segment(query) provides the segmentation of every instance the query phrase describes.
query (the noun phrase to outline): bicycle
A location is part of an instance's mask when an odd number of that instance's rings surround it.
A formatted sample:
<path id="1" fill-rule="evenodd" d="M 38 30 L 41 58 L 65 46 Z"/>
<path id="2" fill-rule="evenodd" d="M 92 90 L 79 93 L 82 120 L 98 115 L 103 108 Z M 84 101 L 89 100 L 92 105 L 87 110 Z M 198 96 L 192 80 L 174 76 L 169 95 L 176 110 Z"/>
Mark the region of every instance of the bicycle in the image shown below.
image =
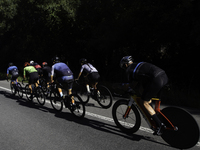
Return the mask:
<path id="1" fill-rule="evenodd" d="M 85 84 L 81 84 L 76 81 L 75 83 L 79 86 L 78 87 L 76 91 L 76 93 L 79 93 L 82 97 L 83 103 L 86 104 L 89 102 L 90 98 L 91 98 L 97 101 L 98 103 L 101 107 L 106 109 L 111 107 L 112 105 L 112 99 L 113 101 L 112 95 L 109 89 L 105 86 L 101 85 L 97 85 L 97 90 L 93 90 L 95 89 L 90 86 L 90 92 L 92 93 L 88 93 L 86 88 Z"/>
<path id="2" fill-rule="evenodd" d="M 31 102 L 32 102 L 34 97 L 36 97 L 37 100 L 40 105 L 44 105 L 46 100 L 46 98 L 41 87 L 41 86 L 36 87 L 36 85 L 34 84 L 30 85 L 32 86 L 32 93 L 31 90 L 29 87 L 29 84 L 26 84 L 25 87 L 25 93 L 28 101 Z M 24 85 L 24 80 L 22 80 L 22 84 Z"/>
<path id="3" fill-rule="evenodd" d="M 15 81 L 16 80 L 11 80 L 10 84 L 11 92 L 14 96 L 17 92 L 18 94 L 18 95 L 21 99 L 23 96 L 23 91 L 22 87 L 20 83 Z M 8 79 L 7 77 L 7 81 L 9 82 Z M 13 85 L 12 83 L 13 81 Z"/>
<path id="4" fill-rule="evenodd" d="M 161 102 L 159 98 L 153 98 L 150 100 L 155 101 L 155 111 L 161 121 L 165 124 L 166 128 L 161 136 L 163 140 L 173 147 L 177 148 L 184 149 L 190 148 L 196 145 L 199 139 L 199 127 L 196 121 L 191 115 L 191 114 L 181 108 L 175 107 L 167 107 L 161 110 L 160 107 Z M 131 94 L 131 96 L 129 100 L 123 99 L 118 100 L 113 106 L 112 113 L 113 118 L 116 125 L 124 132 L 128 134 L 131 134 L 139 130 L 141 123 L 141 118 L 139 112 L 140 112 L 148 124 L 150 128 L 155 132 L 157 128 L 156 124 L 151 118 L 145 110 L 140 103 L 141 98 L 136 96 L 136 95 Z"/>
<path id="5" fill-rule="evenodd" d="M 50 90 L 49 85 L 45 79 L 43 78 L 39 78 L 39 84 L 41 87 L 45 96 L 48 97 L 50 93 Z"/>
<path id="6" fill-rule="evenodd" d="M 58 92 L 58 88 L 56 83 L 55 82 L 50 84 L 50 101 L 52 106 L 55 111 L 60 112 L 62 111 L 63 107 L 64 104 L 66 109 L 67 107 L 70 111 L 75 117 L 82 118 L 85 116 L 85 106 L 82 100 L 78 94 L 74 94 L 63 96 L 65 97 L 60 97 L 60 93 Z M 75 104 L 72 104 L 72 99 L 73 99 Z M 63 88 L 63 86 L 59 84 L 62 88 Z"/>

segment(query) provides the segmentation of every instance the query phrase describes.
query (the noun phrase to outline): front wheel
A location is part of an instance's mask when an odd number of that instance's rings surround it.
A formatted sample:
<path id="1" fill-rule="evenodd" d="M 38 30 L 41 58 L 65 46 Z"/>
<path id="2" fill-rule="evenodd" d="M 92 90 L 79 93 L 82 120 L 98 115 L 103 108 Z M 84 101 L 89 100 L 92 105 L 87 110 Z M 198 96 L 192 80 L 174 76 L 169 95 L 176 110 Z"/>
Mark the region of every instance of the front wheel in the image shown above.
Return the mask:
<path id="1" fill-rule="evenodd" d="M 20 83 L 17 83 L 18 93 L 19 97 L 22 98 L 23 96 L 23 89 Z"/>
<path id="2" fill-rule="evenodd" d="M 45 96 L 43 90 L 39 87 L 37 87 L 36 90 L 36 96 L 37 100 L 40 105 L 44 105 L 45 103 Z"/>
<path id="3" fill-rule="evenodd" d="M 58 112 L 61 112 L 63 108 L 63 100 L 60 96 L 58 92 L 53 92 L 51 93 L 50 94 L 50 101 L 53 108 L 55 110 Z"/>
<path id="4" fill-rule="evenodd" d="M 177 127 L 177 131 L 171 130 L 166 129 L 162 135 L 163 140 L 165 141 L 172 146 L 176 148 L 183 149 L 187 149 L 192 147 L 196 145 L 199 140 L 199 127 L 196 121 L 192 116 L 191 114 L 184 110 L 180 108 L 176 107 L 167 107 L 160 111 L 170 120 L 170 121 L 173 125 Z M 159 115 L 160 118 L 167 127 L 169 126 L 169 124 L 163 117 Z"/>
<path id="5" fill-rule="evenodd" d="M 106 108 L 106 109 L 111 107 L 112 103 L 112 95 L 108 88 L 104 86 L 100 85 L 99 87 L 98 85 L 97 92 L 97 101 L 102 108 Z"/>
<path id="6" fill-rule="evenodd" d="M 29 85 L 26 85 L 25 88 L 25 93 L 28 101 L 32 101 L 32 97 L 31 88 L 30 90 Z"/>
<path id="7" fill-rule="evenodd" d="M 122 100 L 119 100 L 113 105 L 112 114 L 115 124 L 124 132 L 128 134 L 131 134 L 139 130 L 141 123 L 141 118 L 139 113 L 137 109 L 133 104 L 131 107 L 131 109 L 129 113 L 125 118 L 125 116 L 127 109 L 129 101 L 124 99 L 120 99 Z"/>
<path id="8" fill-rule="evenodd" d="M 83 118 L 85 115 L 85 106 L 81 98 L 76 94 L 71 94 L 68 98 L 68 102 L 69 106 L 68 107 L 73 115 L 79 118 Z M 74 104 L 72 104 L 72 99 L 74 100 Z"/>

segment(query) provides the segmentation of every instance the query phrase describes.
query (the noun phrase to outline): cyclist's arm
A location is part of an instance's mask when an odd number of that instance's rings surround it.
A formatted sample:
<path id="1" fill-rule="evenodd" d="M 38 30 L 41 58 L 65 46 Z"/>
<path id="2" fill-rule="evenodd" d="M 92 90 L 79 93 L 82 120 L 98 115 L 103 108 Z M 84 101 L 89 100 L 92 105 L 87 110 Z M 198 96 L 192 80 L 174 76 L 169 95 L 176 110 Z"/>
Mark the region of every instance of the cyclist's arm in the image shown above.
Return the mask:
<path id="1" fill-rule="evenodd" d="M 51 83 L 53 83 L 54 70 L 54 65 L 52 66 L 51 75 Z"/>
<path id="2" fill-rule="evenodd" d="M 80 76 L 81 76 L 82 72 L 80 72 L 76 80 L 79 80 Z"/>

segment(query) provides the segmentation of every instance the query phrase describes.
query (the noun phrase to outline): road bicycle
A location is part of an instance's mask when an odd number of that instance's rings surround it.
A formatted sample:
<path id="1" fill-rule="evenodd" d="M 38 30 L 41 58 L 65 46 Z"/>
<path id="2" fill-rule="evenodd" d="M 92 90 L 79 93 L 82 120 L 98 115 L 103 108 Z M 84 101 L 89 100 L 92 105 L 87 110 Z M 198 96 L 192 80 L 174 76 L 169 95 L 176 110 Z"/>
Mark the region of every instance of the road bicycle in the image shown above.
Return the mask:
<path id="1" fill-rule="evenodd" d="M 23 91 L 22 87 L 20 83 L 15 81 L 16 80 L 11 80 L 10 85 L 11 92 L 14 96 L 17 92 L 18 94 L 18 95 L 21 99 L 23 96 Z M 9 83 L 8 79 L 7 77 L 7 80 Z"/>
<path id="2" fill-rule="evenodd" d="M 58 89 L 57 84 L 55 82 L 50 84 L 50 101 L 53 108 L 55 110 L 58 112 L 61 112 L 63 108 L 63 106 L 64 104 L 66 109 L 67 107 L 73 115 L 79 118 L 83 118 L 85 115 L 85 106 L 80 96 L 77 95 L 79 94 L 64 95 L 66 96 L 61 97 L 59 92 Z M 72 99 L 74 100 L 74 104 L 72 104 Z M 63 87 L 60 83 L 59 86 L 63 88 Z"/>
<path id="3" fill-rule="evenodd" d="M 32 93 L 31 90 L 29 87 L 29 84 L 26 84 L 25 87 L 25 94 L 27 98 L 27 100 L 31 102 L 35 96 L 37 100 L 40 105 L 44 105 L 46 100 L 46 98 L 41 87 L 42 86 L 37 86 L 37 88 L 35 84 L 30 85 L 32 86 Z M 24 79 L 22 82 L 23 86 L 24 84 Z"/>
<path id="4" fill-rule="evenodd" d="M 90 91 L 92 93 L 88 93 L 86 87 L 85 83 L 83 84 L 82 84 L 77 81 L 74 82 L 79 86 L 75 89 L 76 93 L 80 94 L 82 98 L 84 104 L 87 104 L 89 102 L 90 98 L 91 98 L 97 101 L 98 103 L 101 107 L 106 109 L 111 107 L 112 105 L 113 98 L 111 93 L 109 89 L 106 86 L 102 85 L 97 85 L 97 90 L 95 90 L 90 86 L 89 85 Z"/>
<path id="5" fill-rule="evenodd" d="M 43 78 L 39 78 L 39 84 L 41 87 L 45 96 L 48 97 L 50 93 L 50 89 L 48 84 L 46 80 Z"/>
<path id="6" fill-rule="evenodd" d="M 155 102 L 155 111 L 161 121 L 165 124 L 166 128 L 164 130 L 162 135 L 161 136 L 165 142 L 166 142 L 173 147 L 181 149 L 185 149 L 190 148 L 196 145 L 199 139 L 199 127 L 196 121 L 192 116 L 191 114 L 181 108 L 175 107 L 167 107 L 161 110 L 160 107 L 161 102 L 159 98 L 152 98 L 151 100 Z M 144 108 L 140 103 L 141 98 L 136 96 L 137 95 L 132 95 L 129 100 L 125 99 L 121 99 L 117 101 L 116 102 L 113 106 L 112 113 L 114 121 L 119 128 L 124 132 L 130 134 L 134 133 L 135 132 L 140 128 L 141 122 L 141 118 L 139 112 L 141 113 L 144 118 L 147 122 L 150 128 L 154 131 L 158 130 L 157 129 L 156 123 L 152 120 L 150 116 Z"/>

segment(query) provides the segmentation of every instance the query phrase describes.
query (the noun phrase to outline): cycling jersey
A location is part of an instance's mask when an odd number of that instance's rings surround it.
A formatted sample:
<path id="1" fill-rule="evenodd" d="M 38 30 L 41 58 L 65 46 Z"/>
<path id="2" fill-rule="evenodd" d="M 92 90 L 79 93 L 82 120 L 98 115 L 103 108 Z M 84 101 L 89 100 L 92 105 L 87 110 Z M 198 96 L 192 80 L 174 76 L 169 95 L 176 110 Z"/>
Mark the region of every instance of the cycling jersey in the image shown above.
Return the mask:
<path id="1" fill-rule="evenodd" d="M 69 76 L 73 75 L 72 71 L 70 69 L 65 63 L 60 62 L 55 64 L 52 66 L 51 76 L 52 75 L 53 77 L 55 72 L 56 74 L 57 79 L 59 77 L 65 76 Z"/>
<path id="2" fill-rule="evenodd" d="M 44 78 L 46 78 L 46 79 L 50 77 L 51 75 L 51 67 L 47 66 L 44 66 L 42 69 Z"/>
<path id="3" fill-rule="evenodd" d="M 80 72 L 86 71 L 84 72 L 89 73 L 98 72 L 96 68 L 92 65 L 89 63 L 82 65 Z"/>
<path id="4" fill-rule="evenodd" d="M 7 74 L 10 74 L 8 73 L 12 74 L 16 74 L 17 73 L 18 75 L 18 68 L 15 66 L 10 66 L 7 70 Z"/>
<path id="5" fill-rule="evenodd" d="M 24 68 L 24 74 L 25 76 L 27 71 L 29 74 L 34 72 L 38 72 L 37 71 L 33 66 L 28 66 Z"/>

